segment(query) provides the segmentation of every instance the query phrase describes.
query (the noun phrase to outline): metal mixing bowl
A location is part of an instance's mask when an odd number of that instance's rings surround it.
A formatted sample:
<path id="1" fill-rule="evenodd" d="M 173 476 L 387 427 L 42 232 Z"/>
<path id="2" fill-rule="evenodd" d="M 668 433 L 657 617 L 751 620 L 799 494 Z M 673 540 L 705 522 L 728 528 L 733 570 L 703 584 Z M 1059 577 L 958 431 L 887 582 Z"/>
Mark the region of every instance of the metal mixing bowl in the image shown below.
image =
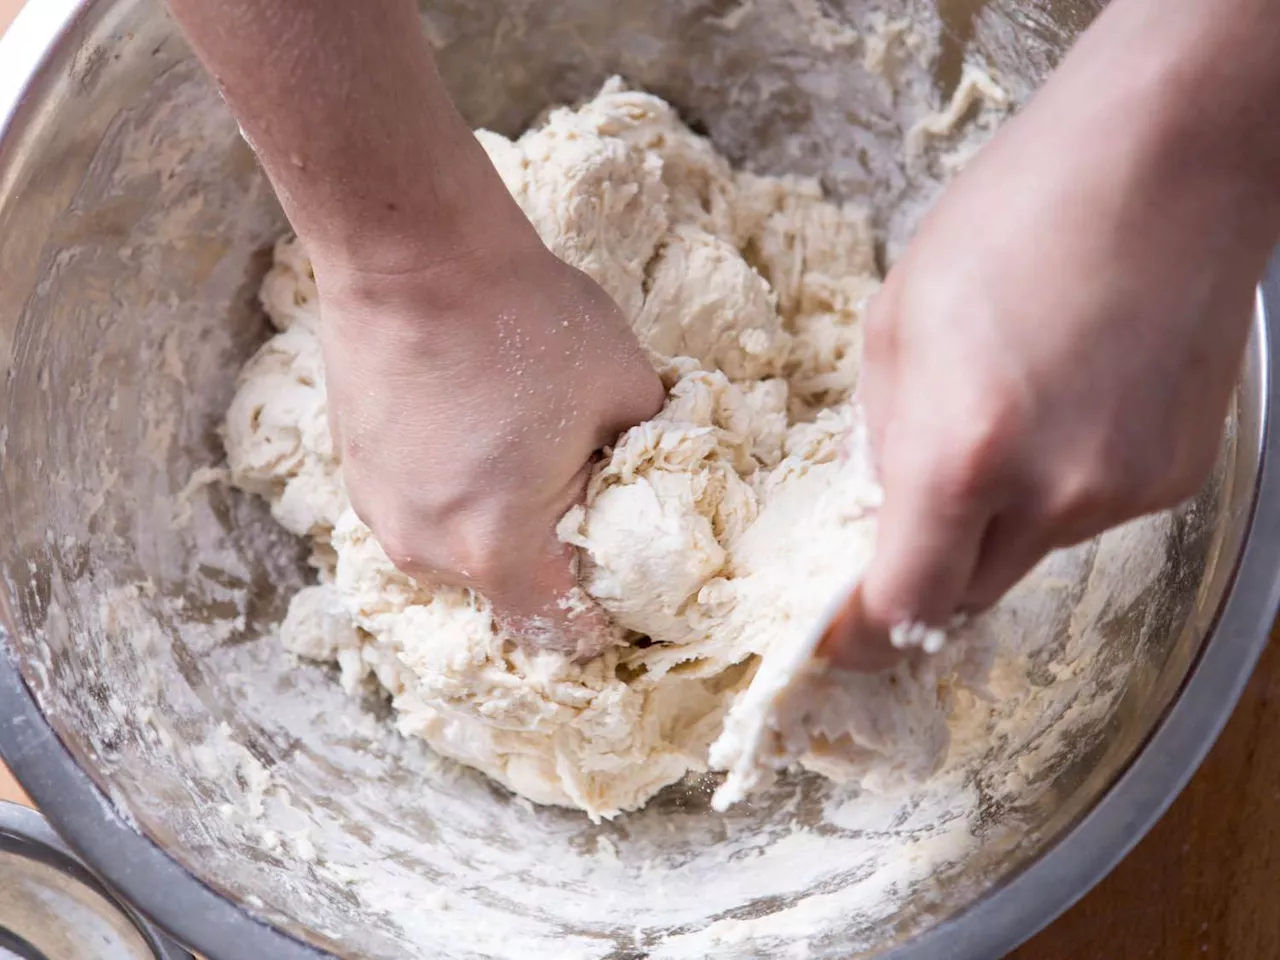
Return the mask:
<path id="1" fill-rule="evenodd" d="M 191 955 L 175 947 L 126 906 L 118 903 L 75 858 L 35 810 L 0 801 L 0 956 L 18 958 L 54 958 L 58 960 L 192 960 Z"/>
<path id="2" fill-rule="evenodd" d="M 300 546 L 274 528 L 263 506 L 193 473 L 221 460 L 217 430 L 238 367 L 266 332 L 253 295 L 283 218 L 234 124 L 155 0 L 44 0 L 30 4 L 0 45 L 0 513 L 6 531 L 0 546 L 0 751 L 61 834 L 109 885 L 179 939 L 216 960 L 452 956 L 667 957 L 681 941 L 709 956 L 884 956 L 908 960 L 991 960 L 1047 923 L 1108 871 L 1171 802 L 1224 724 L 1265 642 L 1280 596 L 1280 483 L 1273 457 L 1276 264 L 1263 291 L 1236 407 L 1215 479 L 1195 502 L 1111 551 L 1117 589 L 1096 603 L 1075 592 L 1041 624 L 1049 641 L 1092 643 L 1107 654 L 1088 662 L 1111 695 L 1016 795 L 996 799 L 988 772 L 964 781 L 977 798 L 966 853 L 907 883 L 883 882 L 893 911 L 821 909 L 881 875 L 840 858 L 874 840 L 910 844 L 917 825 L 833 822 L 840 790 L 812 777 L 789 778 L 753 806 L 722 816 L 710 812 L 703 783 L 672 788 L 642 812 L 597 827 L 570 812 L 530 807 L 390 732 L 382 702 L 348 699 L 323 668 L 294 666 L 271 634 L 290 592 L 307 579 Z M 432 0 L 426 13 L 446 77 L 471 121 L 513 134 L 551 103 L 579 98 L 615 71 L 672 100 L 731 157 L 766 171 L 816 172 L 835 196 L 903 194 L 902 124 L 840 30 L 870 6 L 853 0 L 559 0 Z M 948 33 L 934 76 L 941 97 L 956 82 L 965 50 L 988 59 L 1018 99 L 1027 95 L 1096 10 L 1096 3 L 942 2 Z M 817 838 L 829 853 L 774 871 L 789 845 Z M 1017 768 L 1026 757 L 993 743 L 989 769 Z M 1074 555 L 1094 571 L 1107 548 L 1094 545 Z M 927 18 L 932 5 L 904 0 L 886 6 Z"/>

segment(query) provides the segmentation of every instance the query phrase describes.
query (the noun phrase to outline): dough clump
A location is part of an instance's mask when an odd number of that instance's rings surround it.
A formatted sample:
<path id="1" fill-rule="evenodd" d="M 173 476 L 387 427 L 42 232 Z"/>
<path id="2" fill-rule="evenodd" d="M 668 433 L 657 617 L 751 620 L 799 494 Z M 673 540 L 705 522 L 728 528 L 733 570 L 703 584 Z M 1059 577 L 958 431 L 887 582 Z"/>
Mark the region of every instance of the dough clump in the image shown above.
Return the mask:
<path id="1" fill-rule="evenodd" d="M 710 748 L 756 675 L 763 656 L 801 644 L 872 556 L 878 488 L 859 443 L 855 406 L 863 308 L 880 283 L 867 211 L 827 201 L 816 181 L 738 172 L 663 101 L 613 81 L 581 109 L 559 108 L 515 142 L 485 130 L 477 135 L 510 190 L 552 251 L 596 280 L 621 305 L 664 380 L 669 396 L 660 415 L 620 436 L 591 478 L 586 505 L 568 513 L 558 533 L 581 552 L 583 587 L 634 639 L 586 663 L 522 647 L 497 628 L 487 600 L 471 591 L 418 584 L 397 570 L 348 505 L 326 420 L 317 295 L 310 264 L 296 239 L 282 238 L 260 296 L 278 332 L 245 366 L 224 426 L 233 483 L 269 500 L 276 520 L 312 543 L 319 582 L 296 594 L 280 633 L 287 648 L 302 657 L 340 664 L 342 682 L 352 693 L 374 682 L 392 698 L 399 729 L 535 802 L 579 808 L 596 819 L 638 808 L 662 788 L 708 768 Z M 773 767 L 794 763 L 871 789 L 928 776 L 946 756 L 951 689 L 981 681 L 981 658 L 949 648 L 873 678 L 815 673 L 807 681 L 825 705 L 768 732 L 776 742 L 754 745 L 742 793 L 769 782 Z M 716 754 L 723 768 L 744 761 L 733 721 Z"/>

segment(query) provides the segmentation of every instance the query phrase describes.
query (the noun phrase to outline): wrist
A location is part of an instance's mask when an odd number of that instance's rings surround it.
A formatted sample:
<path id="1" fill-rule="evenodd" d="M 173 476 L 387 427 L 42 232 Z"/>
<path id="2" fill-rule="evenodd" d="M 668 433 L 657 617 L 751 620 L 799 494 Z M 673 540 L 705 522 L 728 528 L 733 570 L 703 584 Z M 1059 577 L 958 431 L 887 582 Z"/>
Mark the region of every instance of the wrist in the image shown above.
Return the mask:
<path id="1" fill-rule="evenodd" d="M 502 256 L 501 252 L 541 245 L 534 230 L 477 143 L 467 130 L 470 143 L 457 147 L 433 149 L 432 163 L 423 165 L 420 179 L 411 184 L 336 191 L 321 204 L 308 206 L 305 217 L 294 217 L 295 225 L 318 270 L 332 273 L 382 275 L 412 274 L 437 266 L 441 268 Z"/>
<path id="2" fill-rule="evenodd" d="M 346 243 L 341 249 L 326 247 L 311 256 L 323 306 L 322 317 L 326 326 L 368 329 L 405 336 L 414 343 L 449 344 L 451 350 L 491 349 L 492 317 L 487 315 L 489 295 L 511 285 L 512 278 L 529 285 L 561 264 L 541 242 L 531 225 L 523 220 L 523 229 L 494 232 L 474 224 L 456 233 L 427 228 L 403 232 L 374 231 L 363 241 Z"/>
<path id="3" fill-rule="evenodd" d="M 1148 92 L 1147 137 L 1153 191 L 1161 192 L 1150 201 L 1169 203 L 1172 196 L 1184 195 L 1174 202 L 1203 211 L 1205 236 L 1220 236 L 1223 255 L 1265 260 L 1280 237 L 1280 172 L 1273 129 L 1253 123 L 1249 108 L 1240 109 L 1222 90 L 1206 96 L 1200 89 L 1207 78 L 1174 66 L 1160 88 Z"/>
<path id="4" fill-rule="evenodd" d="M 1150 182 L 1164 191 L 1199 191 L 1223 216 L 1237 219 L 1240 229 L 1271 245 L 1280 229 L 1280 131 L 1275 104 L 1280 102 L 1280 66 L 1271 37 L 1280 29 L 1280 8 L 1258 0 L 1225 0 L 1221 3 L 1187 2 L 1166 5 L 1163 0 L 1130 0 L 1112 5 L 1082 44 L 1076 72 L 1083 93 L 1103 103 L 1109 115 L 1103 132 L 1131 140 L 1149 170 Z"/>

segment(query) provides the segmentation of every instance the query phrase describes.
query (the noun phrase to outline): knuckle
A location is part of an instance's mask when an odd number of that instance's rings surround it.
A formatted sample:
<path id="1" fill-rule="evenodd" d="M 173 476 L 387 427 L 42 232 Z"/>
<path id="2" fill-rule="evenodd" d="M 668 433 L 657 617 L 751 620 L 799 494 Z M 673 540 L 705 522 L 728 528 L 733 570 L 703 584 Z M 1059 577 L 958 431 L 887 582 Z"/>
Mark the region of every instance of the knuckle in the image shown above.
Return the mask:
<path id="1" fill-rule="evenodd" d="M 447 540 L 440 565 L 454 574 L 463 582 L 487 594 L 503 596 L 511 592 L 519 576 L 519 568 L 510 545 L 491 535 L 484 525 L 469 525 L 454 530 Z"/>
<path id="2" fill-rule="evenodd" d="M 1131 508 L 1133 497 L 1121 471 L 1101 460 L 1087 460 L 1070 470 L 1062 472 L 1052 483 L 1046 496 L 1045 522 L 1055 533 L 1052 540 L 1054 546 L 1064 546 L 1087 539 L 1106 528 L 1112 519 L 1121 519 Z"/>
<path id="3" fill-rule="evenodd" d="M 432 567 L 420 553 L 413 537 L 405 530 L 397 524 L 374 523 L 369 525 L 385 554 L 397 568 L 409 573 L 421 573 Z"/>
<path id="4" fill-rule="evenodd" d="M 985 499 L 1005 479 L 1014 459 L 1025 420 L 1015 405 L 997 402 L 981 405 L 962 418 L 957 418 L 960 426 L 953 431 L 942 458 L 936 469 L 935 484 L 938 495 L 944 499 L 964 503 Z"/>
<path id="5" fill-rule="evenodd" d="M 1060 520 L 1078 516 L 1098 513 L 1122 498 L 1123 494 L 1110 471 L 1102 464 L 1087 464 L 1059 476 L 1049 500 L 1048 511 L 1050 515 Z"/>
<path id="6" fill-rule="evenodd" d="M 408 522 L 402 512 L 373 491 L 367 491 L 360 485 L 349 488 L 348 499 L 352 511 L 369 530 L 387 558 L 400 570 L 415 577 L 430 575 L 437 568 L 424 545 L 430 541 L 420 535 L 420 527 Z"/>
<path id="7" fill-rule="evenodd" d="M 1139 463 L 1117 459 L 1110 461 L 1096 461 L 1065 474 L 1054 482 L 1047 500 L 1047 514 L 1051 527 L 1058 532 L 1054 546 L 1063 546 L 1084 541 L 1113 527 L 1145 515 L 1173 507 L 1195 494 L 1200 488 L 1203 479 L 1166 460 Z"/>

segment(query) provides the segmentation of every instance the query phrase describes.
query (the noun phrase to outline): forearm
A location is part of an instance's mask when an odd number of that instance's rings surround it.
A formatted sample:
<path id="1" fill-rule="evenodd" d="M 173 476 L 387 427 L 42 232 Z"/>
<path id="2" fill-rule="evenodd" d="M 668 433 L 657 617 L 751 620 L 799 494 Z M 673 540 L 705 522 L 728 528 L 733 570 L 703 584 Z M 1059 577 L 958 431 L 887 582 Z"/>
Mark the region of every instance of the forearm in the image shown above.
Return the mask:
<path id="1" fill-rule="evenodd" d="M 1270 179 L 1280 191 L 1280 0 L 1179 0 L 1186 7 L 1185 22 L 1170 28 L 1171 36 L 1176 30 L 1179 40 L 1170 41 L 1186 61 L 1179 93 L 1193 120 L 1215 134 L 1225 156 L 1246 171 Z M 1154 0 L 1143 0 L 1150 8 Z"/>
<path id="2" fill-rule="evenodd" d="M 453 107 L 436 70 L 412 0 L 169 0 L 171 9 L 200 58 L 215 78 L 272 182 L 295 228 L 319 258 L 378 260 L 377 268 L 394 272 L 413 265 L 397 262 L 397 249 L 405 249 L 405 260 L 422 257 L 424 238 L 441 257 L 468 253 L 508 225 L 491 221 L 507 217 L 512 204 L 477 141 Z"/>
<path id="3" fill-rule="evenodd" d="M 1199 180 L 1215 179 L 1240 190 L 1242 201 L 1255 204 L 1259 221 L 1280 217 L 1280 0 L 1115 0 L 1062 66 L 1072 82 L 1066 95 L 1093 101 L 1101 111 L 1116 107 L 1108 119 L 1119 137 L 1145 136 L 1163 174 L 1175 181 L 1193 186 Z"/>

